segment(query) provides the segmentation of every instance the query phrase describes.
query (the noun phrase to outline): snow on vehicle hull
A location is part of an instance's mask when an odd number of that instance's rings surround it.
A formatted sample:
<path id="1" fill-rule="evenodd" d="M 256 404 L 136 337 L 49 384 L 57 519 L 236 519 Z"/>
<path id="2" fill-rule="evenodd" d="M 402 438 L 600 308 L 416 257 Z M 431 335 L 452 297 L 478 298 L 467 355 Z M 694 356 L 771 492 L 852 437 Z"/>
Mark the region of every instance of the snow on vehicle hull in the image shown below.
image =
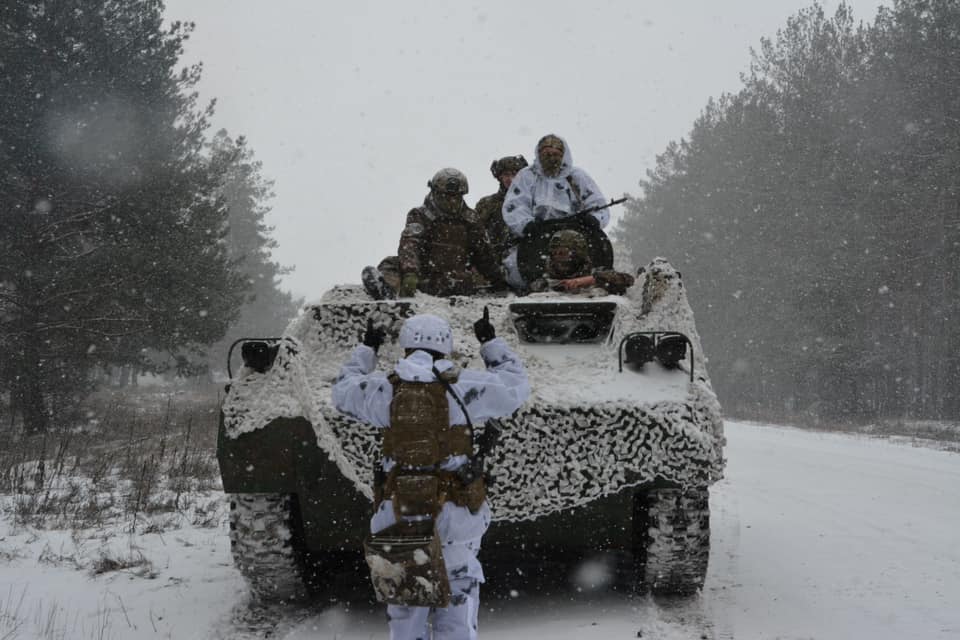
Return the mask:
<path id="1" fill-rule="evenodd" d="M 421 295 L 402 301 L 372 301 L 357 287 L 336 287 L 300 314 L 288 328 L 271 367 L 261 374 L 246 367 L 234 380 L 222 408 L 219 452 L 225 491 L 229 493 L 272 493 L 295 496 L 303 529 L 298 538 L 318 558 L 328 550 L 359 549 L 371 510 L 373 470 L 379 451 L 378 430 L 340 414 L 331 404 L 330 387 L 370 316 L 395 336 L 405 317 L 426 311 L 449 318 L 455 337 L 453 360 L 465 366 L 483 367 L 471 327 L 486 305 L 499 335 L 509 342 L 527 366 L 533 392 L 529 402 L 510 418 L 500 420 L 501 442 L 487 462 L 495 482 L 488 491 L 495 522 L 485 540 L 485 549 L 526 547 L 636 550 L 639 543 L 656 553 L 665 541 L 651 539 L 648 513 L 652 492 L 669 487 L 704 497 L 708 486 L 723 476 L 723 435 L 718 402 L 711 389 L 693 319 L 679 276 L 666 261 L 656 260 L 625 296 L 583 297 L 544 293 L 526 297 L 435 298 Z M 622 338 L 637 331 L 676 331 L 688 336 L 692 350 L 683 368 L 669 370 L 652 361 L 638 371 L 620 370 L 618 352 Z M 380 350 L 380 367 L 386 370 L 403 354 L 390 339 Z M 680 520 L 702 522 L 706 514 L 680 515 Z M 693 584 L 705 569 L 694 562 Z M 655 582 L 648 573 L 639 580 L 655 589 Z M 703 546 L 702 535 L 693 544 Z"/>

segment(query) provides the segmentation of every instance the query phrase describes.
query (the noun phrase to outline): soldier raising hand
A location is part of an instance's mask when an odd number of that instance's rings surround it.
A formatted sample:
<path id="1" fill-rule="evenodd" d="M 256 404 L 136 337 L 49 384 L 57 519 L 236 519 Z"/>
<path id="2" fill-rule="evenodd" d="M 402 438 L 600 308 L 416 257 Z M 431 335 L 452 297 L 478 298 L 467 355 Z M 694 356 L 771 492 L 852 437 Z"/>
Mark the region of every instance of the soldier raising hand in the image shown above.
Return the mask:
<path id="1" fill-rule="evenodd" d="M 487 310 L 474 326 L 486 370 L 459 369 L 449 360 L 454 338 L 448 321 L 428 313 L 407 318 L 399 332 L 399 342 L 406 352 L 389 374 L 376 372 L 377 348 L 384 338 L 370 322 L 361 343 L 343 366 L 331 393 L 337 410 L 385 430 L 379 471 L 367 555 L 378 596 L 389 603 L 387 610 L 391 639 L 429 638 L 428 617 L 434 611 L 433 629 L 446 629 L 449 638 L 476 638 L 479 586 L 485 579 L 478 557 L 481 540 L 491 521 L 482 473 L 473 473 L 482 454 L 474 450 L 472 425 L 493 418 L 509 416 L 526 402 L 530 391 L 527 374 L 517 355 L 496 335 Z M 410 550 L 409 572 L 383 571 L 395 565 L 375 552 L 397 553 L 395 546 Z M 377 540 L 405 540 L 404 546 L 390 542 L 376 548 Z"/>

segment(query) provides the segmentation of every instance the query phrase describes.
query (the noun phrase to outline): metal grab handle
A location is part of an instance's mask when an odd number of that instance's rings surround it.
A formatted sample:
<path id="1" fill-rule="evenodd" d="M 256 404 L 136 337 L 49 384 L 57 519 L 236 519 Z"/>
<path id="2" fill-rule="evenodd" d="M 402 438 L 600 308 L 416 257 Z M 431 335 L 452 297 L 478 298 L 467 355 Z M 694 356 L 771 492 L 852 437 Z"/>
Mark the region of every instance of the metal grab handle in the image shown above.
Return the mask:
<path id="1" fill-rule="evenodd" d="M 235 347 L 239 344 L 247 342 L 252 342 L 256 341 L 265 342 L 272 345 L 281 341 L 281 338 L 274 337 L 262 338 L 256 338 L 247 337 L 243 338 L 239 338 L 232 343 L 228 350 L 227 368 L 228 372 L 228 377 L 232 382 L 233 378 L 231 365 L 232 359 L 232 354 Z"/>
<path id="2" fill-rule="evenodd" d="M 655 347 L 659 343 L 661 338 L 675 336 L 683 338 L 689 349 L 690 369 L 690 381 L 694 382 L 694 351 L 692 343 L 686 335 L 680 332 L 672 331 L 639 331 L 628 334 L 622 338 L 618 347 L 618 371 L 622 373 L 623 369 L 623 354 L 624 346 L 631 337 L 641 335 L 648 335 L 653 337 Z"/>

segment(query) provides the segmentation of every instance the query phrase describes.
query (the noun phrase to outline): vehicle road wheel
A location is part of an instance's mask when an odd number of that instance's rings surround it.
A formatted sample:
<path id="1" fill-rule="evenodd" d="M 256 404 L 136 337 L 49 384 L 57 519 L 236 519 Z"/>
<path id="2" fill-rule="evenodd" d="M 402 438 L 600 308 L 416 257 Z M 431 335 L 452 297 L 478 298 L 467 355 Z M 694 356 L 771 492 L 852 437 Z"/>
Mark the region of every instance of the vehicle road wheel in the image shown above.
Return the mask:
<path id="1" fill-rule="evenodd" d="M 293 496 L 286 494 L 230 494 L 230 529 L 231 549 L 235 564 L 248 583 L 254 599 L 261 602 L 295 601 L 305 599 L 308 594 L 302 578 L 303 557 L 302 546 L 297 535 L 298 527 Z"/>
<path id="2" fill-rule="evenodd" d="M 653 489 L 637 492 L 634 497 L 634 512 L 633 516 L 635 579 L 638 590 L 642 593 L 650 592 L 656 595 L 691 595 L 703 587 L 709 556 L 709 494 L 707 486 L 684 489 Z"/>

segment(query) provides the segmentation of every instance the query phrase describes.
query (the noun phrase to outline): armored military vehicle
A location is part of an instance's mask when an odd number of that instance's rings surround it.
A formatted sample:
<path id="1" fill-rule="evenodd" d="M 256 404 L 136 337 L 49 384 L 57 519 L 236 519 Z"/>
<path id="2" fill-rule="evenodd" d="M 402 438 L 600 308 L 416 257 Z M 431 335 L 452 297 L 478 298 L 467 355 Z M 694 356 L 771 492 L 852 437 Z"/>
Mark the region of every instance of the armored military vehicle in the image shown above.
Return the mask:
<path id="1" fill-rule="evenodd" d="M 234 374 L 222 405 L 218 453 L 224 488 L 231 501 L 231 540 L 234 559 L 258 599 L 294 599 L 327 582 L 346 558 L 360 556 L 372 506 L 373 468 L 379 452 L 379 431 L 339 413 L 331 404 L 331 386 L 369 318 L 390 331 L 378 357 L 385 371 L 402 355 L 395 338 L 405 317 L 428 311 L 449 319 L 455 336 L 453 360 L 465 366 L 483 367 L 471 326 L 487 306 L 498 333 L 519 353 L 529 372 L 532 392 L 529 402 L 510 418 L 498 421 L 502 439 L 485 462 L 494 482 L 488 492 L 494 518 L 480 558 L 488 565 L 513 552 L 550 557 L 605 551 L 632 553 L 636 587 L 657 594 L 691 594 L 703 585 L 709 552 L 709 486 L 722 476 L 724 437 L 719 405 L 710 384 L 699 339 L 680 275 L 667 261 L 658 258 L 640 271 L 636 282 L 624 295 L 541 293 L 518 297 L 514 295 L 438 298 L 421 294 L 402 300 L 372 301 L 360 286 L 337 286 L 300 312 L 281 338 L 242 341 L 243 366 Z M 613 259 L 608 240 L 603 236 L 591 245 L 600 265 Z M 536 274 L 543 251 L 526 248 L 528 276 Z"/>

